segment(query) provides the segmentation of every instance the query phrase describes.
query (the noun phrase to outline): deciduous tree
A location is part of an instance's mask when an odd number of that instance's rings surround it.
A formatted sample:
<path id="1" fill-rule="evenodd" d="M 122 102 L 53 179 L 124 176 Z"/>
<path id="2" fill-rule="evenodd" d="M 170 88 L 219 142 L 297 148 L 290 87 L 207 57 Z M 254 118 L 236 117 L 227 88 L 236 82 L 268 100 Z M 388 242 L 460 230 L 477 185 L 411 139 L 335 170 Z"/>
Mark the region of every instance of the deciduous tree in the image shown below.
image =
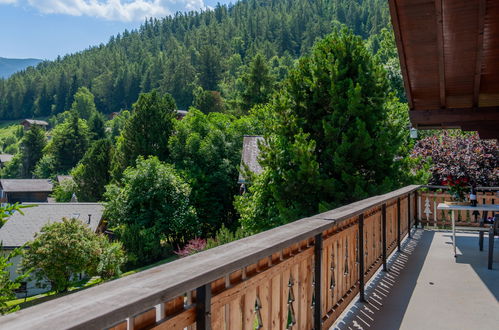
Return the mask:
<path id="1" fill-rule="evenodd" d="M 119 243 L 109 243 L 106 237 L 95 234 L 79 220 L 74 219 L 64 219 L 60 222 L 55 222 L 45 225 L 32 241 L 27 243 L 28 248 L 24 250 L 22 265 L 23 269 L 33 269 L 32 277 L 41 283 L 48 281 L 52 290 L 59 292 L 65 292 L 75 282 L 77 274 L 83 273 L 89 276 L 98 275 L 100 269 L 104 278 L 108 278 L 109 274 L 119 275 L 119 268 L 125 260 Z M 114 256 L 110 257 L 111 252 Z"/>
<path id="2" fill-rule="evenodd" d="M 124 245 L 131 266 L 143 265 L 151 263 L 165 257 L 170 248 L 176 247 L 199 234 L 199 224 L 189 199 L 191 191 L 189 186 L 171 165 L 160 162 L 156 156 L 146 159 L 140 156 L 137 160 L 136 165 L 125 170 L 119 185 L 107 185 L 105 197 L 107 198 L 106 213 L 109 224 Z"/>

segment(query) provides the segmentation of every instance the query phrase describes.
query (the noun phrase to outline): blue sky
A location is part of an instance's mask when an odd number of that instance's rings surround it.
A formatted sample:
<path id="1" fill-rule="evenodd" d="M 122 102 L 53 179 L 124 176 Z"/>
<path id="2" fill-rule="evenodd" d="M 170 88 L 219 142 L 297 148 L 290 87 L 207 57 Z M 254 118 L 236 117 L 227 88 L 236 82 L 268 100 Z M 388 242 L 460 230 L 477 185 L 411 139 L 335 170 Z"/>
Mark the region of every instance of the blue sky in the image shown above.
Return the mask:
<path id="1" fill-rule="evenodd" d="M 60 0 L 0 0 L 0 57 L 15 58 L 36 58 L 53 60 L 58 56 L 79 51 L 92 46 L 107 42 L 109 37 L 125 30 L 138 28 L 143 21 L 145 17 L 162 17 L 177 11 L 196 10 L 214 6 L 217 2 L 224 3 L 231 2 L 226 0 Z"/>

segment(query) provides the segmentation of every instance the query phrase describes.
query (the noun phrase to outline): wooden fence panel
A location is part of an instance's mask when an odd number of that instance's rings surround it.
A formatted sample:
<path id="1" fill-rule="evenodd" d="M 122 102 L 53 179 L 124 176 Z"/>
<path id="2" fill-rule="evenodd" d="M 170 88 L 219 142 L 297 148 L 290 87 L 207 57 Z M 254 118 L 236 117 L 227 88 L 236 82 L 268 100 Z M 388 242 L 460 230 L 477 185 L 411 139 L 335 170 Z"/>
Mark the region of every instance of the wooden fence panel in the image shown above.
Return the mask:
<path id="1" fill-rule="evenodd" d="M 420 191 L 421 201 L 421 215 L 422 223 L 427 226 L 440 227 L 447 227 L 451 226 L 451 216 L 450 212 L 446 212 L 441 210 L 437 210 L 437 204 L 452 200 L 451 197 L 445 190 L 428 189 L 424 191 Z M 456 225 L 461 226 L 479 226 L 479 220 L 485 215 L 479 210 L 476 215 L 469 211 L 455 211 Z M 494 191 L 477 191 L 477 200 L 479 204 L 495 204 L 497 201 L 497 193 Z M 492 216 L 489 211 L 488 216 Z"/>

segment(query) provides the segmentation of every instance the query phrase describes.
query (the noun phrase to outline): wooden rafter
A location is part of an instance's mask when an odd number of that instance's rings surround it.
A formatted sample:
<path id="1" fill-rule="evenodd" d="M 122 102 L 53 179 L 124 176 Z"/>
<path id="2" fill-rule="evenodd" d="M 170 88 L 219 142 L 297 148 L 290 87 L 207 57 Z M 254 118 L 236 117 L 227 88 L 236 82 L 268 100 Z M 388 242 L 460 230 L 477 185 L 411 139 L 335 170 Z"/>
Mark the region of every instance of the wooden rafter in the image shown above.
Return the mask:
<path id="1" fill-rule="evenodd" d="M 448 109 L 428 110 L 413 110 L 409 112 L 410 120 L 418 126 L 428 127 L 426 126 L 445 127 L 460 127 L 462 123 L 476 123 L 499 122 L 499 107 L 490 107 L 488 108 L 481 108 L 478 110 L 471 108 Z"/>
<path id="2" fill-rule="evenodd" d="M 445 74 L 445 64 L 444 47 L 443 24 L 443 11 L 442 0 L 435 0 L 436 31 L 437 39 L 438 62 L 439 76 L 439 85 L 440 105 L 441 109 L 446 107 L 446 97 Z"/>
<path id="3" fill-rule="evenodd" d="M 473 107 L 478 109 L 479 103 L 479 99 L 481 76 L 482 67 L 483 51 L 484 29 L 485 16 L 486 10 L 486 0 L 479 0 L 478 27 L 477 47 L 476 56 L 476 63 L 474 80 L 473 95 Z"/>
<path id="4" fill-rule="evenodd" d="M 393 28 L 397 46 L 403 79 L 409 105 L 410 109 L 413 109 L 413 98 L 409 78 L 409 74 L 407 69 L 406 58 L 404 47 L 403 39 L 400 27 L 400 23 L 398 15 L 397 0 L 389 0 L 389 6 L 391 14 Z"/>

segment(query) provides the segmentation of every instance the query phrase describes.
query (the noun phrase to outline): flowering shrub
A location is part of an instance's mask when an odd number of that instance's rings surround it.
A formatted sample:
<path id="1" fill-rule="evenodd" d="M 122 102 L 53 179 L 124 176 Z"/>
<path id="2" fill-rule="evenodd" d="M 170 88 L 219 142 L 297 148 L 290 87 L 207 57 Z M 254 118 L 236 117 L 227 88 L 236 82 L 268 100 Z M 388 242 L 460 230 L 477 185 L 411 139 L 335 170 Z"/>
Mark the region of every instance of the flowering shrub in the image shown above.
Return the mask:
<path id="1" fill-rule="evenodd" d="M 193 239 L 188 241 L 188 242 L 183 248 L 176 251 L 175 252 L 178 256 L 183 257 L 184 257 L 200 252 L 206 248 L 206 240 L 201 238 L 195 238 Z"/>
<path id="2" fill-rule="evenodd" d="M 443 131 L 442 133 L 422 139 L 416 143 L 412 155 L 415 158 L 420 157 L 431 162 L 430 168 L 431 176 L 428 184 L 440 185 L 444 180 L 449 183 L 448 176 L 455 180 L 461 178 L 467 178 L 469 184 L 477 186 L 495 186 L 499 185 L 499 154 L 497 142 L 494 140 L 481 140 L 476 133 L 460 133 L 447 131 Z M 422 161 L 418 166 L 422 168 L 425 164 Z"/>
<path id="3" fill-rule="evenodd" d="M 468 177 L 456 178 L 451 175 L 450 175 L 440 183 L 442 184 L 440 185 L 449 186 L 449 190 L 448 191 L 451 196 L 455 199 L 459 201 L 464 201 L 465 199 L 465 195 L 468 193 L 469 189 L 469 181 Z"/>

